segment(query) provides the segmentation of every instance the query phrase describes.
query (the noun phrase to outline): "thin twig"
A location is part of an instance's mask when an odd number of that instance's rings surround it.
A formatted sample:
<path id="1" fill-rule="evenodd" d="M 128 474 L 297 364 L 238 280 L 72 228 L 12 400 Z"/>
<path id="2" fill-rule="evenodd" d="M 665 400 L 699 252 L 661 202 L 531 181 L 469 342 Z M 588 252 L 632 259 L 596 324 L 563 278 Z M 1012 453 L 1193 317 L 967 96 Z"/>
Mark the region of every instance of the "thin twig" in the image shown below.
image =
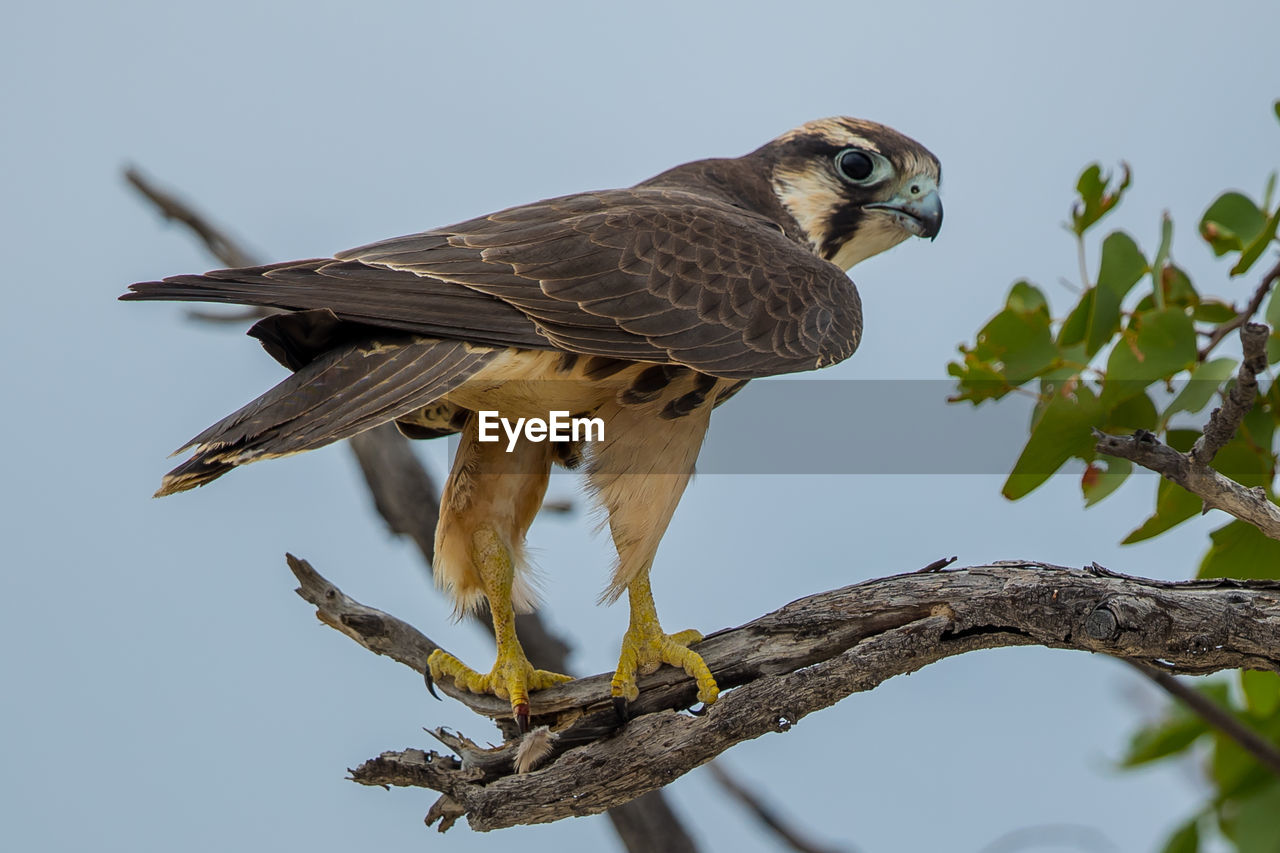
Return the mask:
<path id="1" fill-rule="evenodd" d="M 183 224 L 201 240 L 209 252 L 227 267 L 243 267 L 254 266 L 257 262 L 252 254 L 243 248 L 239 243 L 212 224 L 192 207 L 169 192 L 161 189 L 154 184 L 135 167 L 127 167 L 124 172 L 125 179 L 141 194 L 150 201 L 165 218 Z"/>
<path id="2" fill-rule="evenodd" d="M 1280 750 L 1257 733 L 1243 724 L 1237 717 L 1201 693 L 1190 688 L 1174 677 L 1139 661 L 1127 660 L 1125 661 L 1171 695 L 1180 701 L 1209 724 L 1227 736 L 1256 759 L 1262 765 L 1280 777 Z"/>
<path id="3" fill-rule="evenodd" d="M 1238 312 L 1234 318 L 1216 327 L 1210 334 L 1207 343 L 1198 352 L 1198 359 L 1201 363 L 1206 360 L 1213 350 L 1226 336 L 1252 319 L 1257 312 L 1273 285 L 1280 277 L 1280 260 L 1263 277 L 1245 308 Z"/>
<path id="4" fill-rule="evenodd" d="M 783 845 L 799 853 L 853 853 L 854 847 L 833 847 L 819 844 L 807 838 L 780 815 L 776 808 L 735 779 L 719 762 L 715 761 L 705 766 L 720 787 L 745 808 L 762 824 L 774 834 Z"/>

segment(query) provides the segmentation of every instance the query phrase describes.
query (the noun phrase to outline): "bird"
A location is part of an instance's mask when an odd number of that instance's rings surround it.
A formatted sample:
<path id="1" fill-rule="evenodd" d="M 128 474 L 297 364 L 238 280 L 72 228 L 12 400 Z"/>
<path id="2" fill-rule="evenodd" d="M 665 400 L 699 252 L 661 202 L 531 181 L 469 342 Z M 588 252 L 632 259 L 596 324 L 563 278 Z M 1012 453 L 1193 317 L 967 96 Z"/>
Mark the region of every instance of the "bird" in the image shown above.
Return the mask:
<path id="1" fill-rule="evenodd" d="M 695 629 L 666 634 L 658 618 L 650 581 L 655 553 L 694 470 L 712 410 L 754 379 L 822 368 L 852 356 L 864 331 L 861 301 L 847 269 L 912 237 L 935 238 L 942 224 L 940 160 L 922 145 L 892 128 L 859 118 L 833 117 L 804 123 L 741 157 L 697 160 L 670 169 L 631 187 L 557 197 L 318 258 L 136 282 L 120 299 L 231 303 L 275 309 L 248 331 L 291 375 L 183 445 L 192 456 L 164 477 L 157 497 L 204 485 L 243 464 L 307 451 L 392 421 L 410 438 L 459 436 L 436 531 L 434 574 L 460 615 L 488 603 L 497 643 L 496 663 L 483 674 L 440 649 L 428 659 L 428 684 L 450 677 L 461 690 L 507 698 L 520 731 L 529 731 L 530 693 L 570 679 L 531 666 L 515 633 L 515 615 L 537 603 L 524 542 L 555 465 L 583 469 L 586 490 L 604 511 L 617 556 L 602 602 L 628 595 L 630 618 L 610 691 L 620 710 L 638 697 L 637 678 L 665 664 L 684 669 L 705 707 L 717 701 L 720 686 L 694 646 L 703 638 Z M 547 441 L 527 424 L 569 414 L 603 428 Z M 527 426 L 493 441 L 493 416 Z"/>

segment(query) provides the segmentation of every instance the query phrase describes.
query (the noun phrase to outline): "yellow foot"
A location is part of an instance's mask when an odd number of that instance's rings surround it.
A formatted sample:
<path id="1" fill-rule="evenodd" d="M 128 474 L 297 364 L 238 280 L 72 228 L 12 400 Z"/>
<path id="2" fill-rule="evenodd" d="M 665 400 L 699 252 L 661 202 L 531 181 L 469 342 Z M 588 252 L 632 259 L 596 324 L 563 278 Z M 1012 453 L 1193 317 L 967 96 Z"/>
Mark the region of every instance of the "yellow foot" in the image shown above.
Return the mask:
<path id="1" fill-rule="evenodd" d="M 471 693 L 490 694 L 510 701 L 513 715 L 523 733 L 529 730 L 529 692 L 546 688 L 572 680 L 570 676 L 533 668 L 523 653 L 501 654 L 488 674 L 481 674 L 462 663 L 459 659 L 438 648 L 428 658 L 428 685 L 447 676 L 452 677 L 456 686 Z"/>
<path id="2" fill-rule="evenodd" d="M 703 638 L 700 632 L 691 629 L 668 635 L 662 632 L 655 620 L 649 625 L 637 626 L 634 622 L 624 636 L 619 664 L 611 683 L 611 693 L 617 706 L 635 700 L 639 694 L 636 682 L 637 676 L 653 673 L 663 662 L 681 668 L 698 683 L 697 699 L 708 706 L 718 698 L 719 689 L 713 676 L 702 657 L 687 647 L 692 644 L 700 642 Z"/>

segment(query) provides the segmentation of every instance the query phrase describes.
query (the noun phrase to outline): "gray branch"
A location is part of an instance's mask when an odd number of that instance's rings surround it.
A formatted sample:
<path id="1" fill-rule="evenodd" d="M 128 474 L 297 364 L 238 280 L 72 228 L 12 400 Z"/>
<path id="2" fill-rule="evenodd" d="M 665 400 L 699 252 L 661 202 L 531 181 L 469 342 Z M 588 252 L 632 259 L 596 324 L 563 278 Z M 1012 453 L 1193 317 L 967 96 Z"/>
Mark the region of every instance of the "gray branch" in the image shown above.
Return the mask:
<path id="1" fill-rule="evenodd" d="M 1244 348 L 1244 356 L 1234 384 L 1221 407 L 1213 412 L 1203 434 L 1189 453 L 1184 454 L 1166 445 L 1150 432 L 1141 429 L 1130 436 L 1115 436 L 1094 429 L 1097 453 L 1126 459 L 1160 474 L 1202 499 L 1205 509 L 1219 509 L 1253 525 L 1270 538 L 1280 540 L 1280 507 L 1270 500 L 1265 489 L 1246 487 L 1215 470 L 1209 464 L 1218 451 L 1233 437 L 1253 405 L 1257 392 L 1257 375 L 1267 368 L 1265 347 L 1270 330 L 1265 324 L 1247 323 L 1241 327 L 1240 337 Z"/>
<path id="2" fill-rule="evenodd" d="M 443 794 L 430 814 L 448 825 L 464 814 L 472 828 L 483 831 L 601 812 L 663 786 L 743 740 L 789 729 L 810 713 L 949 656 L 991 647 L 1034 645 L 1102 653 L 1174 673 L 1200 674 L 1236 668 L 1280 671 L 1280 582 L 1217 580 L 1165 582 L 1116 574 L 1096 566 L 1079 570 L 1036 563 L 1014 562 L 947 571 L 918 572 L 865 582 L 801 599 L 740 627 L 711 634 L 697 647 L 727 692 L 700 717 L 679 712 L 695 702 L 695 687 L 683 673 L 667 666 L 642 679 L 629 722 L 620 724 L 611 706 L 608 673 L 533 694 L 532 714 L 558 734 L 553 755 L 535 773 L 513 775 L 514 742 L 487 748 L 445 730 L 432 731 L 457 757 L 419 749 L 383 753 L 351 772 L 360 784 L 428 787 Z M 317 606 L 320 618 L 374 651 L 392 656 L 419 672 L 435 642 L 391 616 L 356 603 L 326 581 L 302 560 L 289 560 L 302 585 L 298 593 Z M 507 702 L 457 691 L 448 678 L 438 686 L 474 710 L 495 719 L 510 717 Z"/>
<path id="3" fill-rule="evenodd" d="M 1262 488 L 1248 488 L 1207 466 L 1194 464 L 1187 454 L 1181 453 L 1162 443 L 1151 433 L 1143 431 L 1130 436 L 1115 436 L 1095 431 L 1098 452 L 1127 459 L 1166 477 L 1202 499 L 1207 509 L 1219 509 L 1253 525 L 1270 538 L 1280 540 L 1280 508 L 1270 501 Z"/>
<path id="4" fill-rule="evenodd" d="M 1207 466 L 1215 456 L 1235 435 L 1256 400 L 1258 388 L 1257 375 L 1264 372 L 1267 367 L 1266 345 L 1270 332 L 1268 325 L 1257 323 L 1248 323 L 1242 326 L 1240 333 L 1244 356 L 1235 382 L 1227 394 L 1222 407 L 1214 409 L 1202 435 L 1196 442 L 1190 453 L 1193 463 Z"/>

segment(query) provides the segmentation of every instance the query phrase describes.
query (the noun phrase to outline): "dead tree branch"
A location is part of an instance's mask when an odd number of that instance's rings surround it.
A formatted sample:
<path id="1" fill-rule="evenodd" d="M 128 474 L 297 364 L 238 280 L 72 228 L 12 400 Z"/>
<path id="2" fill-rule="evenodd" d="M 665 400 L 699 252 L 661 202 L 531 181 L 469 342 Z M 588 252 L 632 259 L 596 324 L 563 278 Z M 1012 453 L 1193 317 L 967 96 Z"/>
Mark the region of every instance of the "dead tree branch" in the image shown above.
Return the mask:
<path id="1" fill-rule="evenodd" d="M 683 673 L 667 666 L 642 679 L 630 722 L 620 724 L 613 711 L 606 673 L 534 694 L 531 713 L 558 734 L 552 757 L 536 772 L 513 776 L 514 742 L 487 749 L 456 733 L 433 731 L 458 757 L 415 749 L 384 753 L 351 772 L 360 784 L 426 786 L 444 794 L 431 813 L 440 818 L 466 816 L 472 828 L 482 831 L 599 812 L 661 787 L 741 741 L 790 728 L 808 714 L 949 656 L 984 648 L 1030 644 L 1103 653 L 1171 672 L 1201 674 L 1235 667 L 1280 671 L 1280 582 L 1227 580 L 1164 582 L 1116 574 L 1096 566 L 1077 570 L 1026 561 L 882 578 L 804 598 L 742 626 L 712 634 L 697 647 L 727 692 L 700 717 L 675 712 L 695 702 L 695 686 Z M 436 643 L 389 615 L 357 604 L 326 581 L 302 560 L 289 560 L 302 585 L 299 594 L 317 606 L 320 618 L 373 650 L 419 669 Z M 492 697 L 462 693 L 447 680 L 438 686 L 476 711 L 500 721 L 510 733 L 509 705 Z"/>
<path id="2" fill-rule="evenodd" d="M 127 167 L 124 172 L 125 180 L 151 203 L 164 218 L 184 225 L 199 238 L 210 253 L 227 267 L 248 267 L 257 263 L 254 257 L 237 242 L 211 223 L 207 218 L 171 193 L 156 186 L 135 167 Z"/>
<path id="3" fill-rule="evenodd" d="M 1267 369 L 1266 344 L 1270 329 L 1264 324 L 1244 323 L 1240 335 L 1245 353 L 1236 380 L 1222 407 L 1214 410 L 1203 434 L 1189 453 L 1183 454 L 1166 445 L 1150 432 L 1140 429 L 1130 436 L 1114 436 L 1094 429 L 1097 452 L 1111 456 L 1124 458 L 1160 474 L 1202 499 L 1206 510 L 1213 508 L 1219 509 L 1253 525 L 1270 538 L 1280 540 L 1280 510 L 1262 488 L 1248 488 L 1213 469 L 1209 464 L 1218 451 L 1232 438 L 1253 405 L 1257 392 L 1257 375 Z"/>

